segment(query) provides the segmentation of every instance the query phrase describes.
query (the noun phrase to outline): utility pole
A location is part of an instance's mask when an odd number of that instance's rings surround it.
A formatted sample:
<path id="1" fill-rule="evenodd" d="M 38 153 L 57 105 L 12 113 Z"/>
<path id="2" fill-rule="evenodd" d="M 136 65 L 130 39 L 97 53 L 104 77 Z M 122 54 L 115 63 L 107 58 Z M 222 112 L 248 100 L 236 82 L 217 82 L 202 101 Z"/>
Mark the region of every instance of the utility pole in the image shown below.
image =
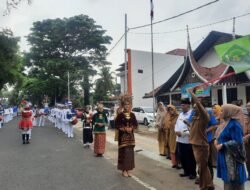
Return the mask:
<path id="1" fill-rule="evenodd" d="M 68 101 L 70 101 L 70 81 L 69 83 L 70 79 L 69 72 L 68 70 Z"/>
<path id="2" fill-rule="evenodd" d="M 127 70 L 128 66 L 127 61 L 127 14 L 125 14 L 125 42 L 124 57 L 125 68 L 124 71 L 125 75 L 124 82 L 124 93 L 127 93 L 128 91 L 128 74 Z"/>
<path id="3" fill-rule="evenodd" d="M 152 72 L 152 87 L 153 103 L 153 115 L 155 121 L 155 95 L 154 88 L 155 90 L 154 79 L 154 55 L 153 40 L 153 18 L 154 14 L 153 9 L 153 1 L 151 0 L 151 15 L 150 13 L 151 19 L 150 18 L 151 24 L 151 56 Z"/>

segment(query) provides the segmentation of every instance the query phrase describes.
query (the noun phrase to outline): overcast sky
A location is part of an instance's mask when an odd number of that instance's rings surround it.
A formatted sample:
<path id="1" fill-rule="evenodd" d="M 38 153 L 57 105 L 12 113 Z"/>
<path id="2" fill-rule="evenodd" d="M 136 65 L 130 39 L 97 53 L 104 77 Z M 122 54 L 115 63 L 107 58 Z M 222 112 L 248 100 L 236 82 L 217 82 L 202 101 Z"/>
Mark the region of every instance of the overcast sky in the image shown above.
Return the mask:
<path id="1" fill-rule="evenodd" d="M 29 34 L 33 22 L 48 19 L 69 17 L 81 14 L 87 15 L 95 20 L 97 24 L 102 26 L 113 39 L 112 45 L 107 46 L 110 50 L 124 32 L 124 16 L 126 12 L 128 16 L 128 27 L 132 27 L 150 23 L 150 0 L 33 0 L 33 4 L 29 5 L 24 1 L 17 9 L 13 9 L 10 15 L 5 16 L 0 16 L 0 27 L 4 27 L 11 28 L 16 36 L 21 36 L 21 50 L 28 50 L 28 46 L 26 41 L 25 36 Z M 173 20 L 154 25 L 154 51 L 164 53 L 176 48 L 186 48 L 186 31 L 179 32 L 167 33 L 166 32 L 182 29 L 185 29 L 187 24 L 191 27 L 203 25 L 230 18 L 250 12 L 250 0 L 222 0 L 209 6 L 196 11 Z M 197 7 L 214 0 L 154 0 L 154 21 L 159 21 Z M 128 48 L 146 51 L 151 51 L 150 38 L 150 28 L 146 27 L 138 30 L 131 30 L 128 35 Z M 223 23 L 190 31 L 190 38 L 192 46 L 195 48 L 201 41 L 211 30 L 215 30 L 228 33 L 232 33 L 232 21 L 228 21 Z M 124 60 L 124 39 L 111 53 L 107 59 L 113 63 L 112 69 L 116 69 Z M 250 34 L 250 15 L 236 19 L 236 33 L 243 35 Z M 6 8 L 6 0 L 0 0 L 0 11 L 1 15 Z"/>

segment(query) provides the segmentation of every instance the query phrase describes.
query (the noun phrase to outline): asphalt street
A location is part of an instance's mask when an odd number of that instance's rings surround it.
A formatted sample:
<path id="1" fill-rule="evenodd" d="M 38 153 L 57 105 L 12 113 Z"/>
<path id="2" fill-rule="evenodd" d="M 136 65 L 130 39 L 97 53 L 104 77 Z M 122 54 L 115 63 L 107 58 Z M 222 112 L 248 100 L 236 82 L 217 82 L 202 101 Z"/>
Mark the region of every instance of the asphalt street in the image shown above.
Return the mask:
<path id="1" fill-rule="evenodd" d="M 136 168 L 133 171 L 132 179 L 121 176 L 121 172 L 116 169 L 117 165 L 117 142 L 114 142 L 114 131 L 110 130 L 107 131 L 107 138 L 106 151 L 103 158 L 98 158 L 93 155 L 93 146 L 89 149 L 83 148 L 82 141 L 82 129 L 80 121 L 74 129 L 75 138 L 69 139 L 59 130 L 53 127 L 52 124 L 47 122 L 46 127 L 33 127 L 31 144 L 27 145 L 23 145 L 21 139 L 21 133 L 17 126 L 18 119 L 16 118 L 4 126 L 0 131 L 0 190 L 90 190 L 149 190 L 199 190 L 198 185 L 194 185 L 194 181 L 187 178 L 180 178 L 179 175 L 183 171 L 171 168 L 171 162 L 158 155 L 157 142 L 152 132 L 146 135 L 141 131 L 136 134 L 135 161 Z M 216 190 L 222 190 L 222 181 L 216 178 Z M 250 187 L 248 181 L 246 185 L 246 190 Z"/>
<path id="2" fill-rule="evenodd" d="M 6 124 L 0 131 L 0 190 L 81 190 L 116 190 L 120 189 L 129 190 L 142 190 L 146 188 L 131 178 L 122 177 L 111 162 L 104 158 L 98 158 L 93 156 L 93 151 L 90 149 L 83 149 L 82 145 L 78 138 L 69 139 L 60 131 L 50 126 L 33 128 L 31 144 L 23 145 L 21 141 L 21 133 L 17 126 L 18 119 L 16 119 Z"/>

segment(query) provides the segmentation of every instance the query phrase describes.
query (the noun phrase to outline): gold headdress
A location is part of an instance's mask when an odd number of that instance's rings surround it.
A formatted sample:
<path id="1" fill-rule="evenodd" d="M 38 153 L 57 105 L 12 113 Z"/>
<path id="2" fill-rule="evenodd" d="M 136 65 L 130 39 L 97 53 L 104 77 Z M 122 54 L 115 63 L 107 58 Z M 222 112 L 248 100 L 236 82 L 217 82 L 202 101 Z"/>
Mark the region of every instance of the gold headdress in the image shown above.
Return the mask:
<path id="1" fill-rule="evenodd" d="M 128 94 L 121 94 L 119 98 L 120 104 L 121 108 L 122 107 L 127 103 L 129 103 L 132 107 L 132 96 Z"/>

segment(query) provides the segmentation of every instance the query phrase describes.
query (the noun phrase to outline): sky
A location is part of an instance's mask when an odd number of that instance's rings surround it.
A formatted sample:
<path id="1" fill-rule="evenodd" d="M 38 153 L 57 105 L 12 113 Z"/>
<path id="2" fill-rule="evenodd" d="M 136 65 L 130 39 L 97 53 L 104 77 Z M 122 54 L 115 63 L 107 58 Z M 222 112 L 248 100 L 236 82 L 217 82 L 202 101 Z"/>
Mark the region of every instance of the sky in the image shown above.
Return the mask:
<path id="1" fill-rule="evenodd" d="M 10 14 L 6 16 L 1 16 L 6 8 L 6 0 L 0 0 L 0 28 L 11 28 L 15 36 L 21 37 L 20 47 L 22 51 L 28 51 L 29 47 L 25 38 L 29 33 L 33 22 L 49 19 L 69 17 L 82 14 L 87 15 L 95 20 L 97 24 L 102 26 L 106 31 L 106 35 L 112 36 L 113 40 L 111 44 L 106 47 L 110 50 L 125 32 L 125 14 L 127 14 L 129 28 L 150 23 L 150 0 L 33 0 L 31 5 L 24 1 L 19 5 L 17 9 L 13 9 Z M 178 30 L 185 29 L 187 24 L 191 28 L 197 26 L 205 25 L 226 19 L 239 16 L 250 12 L 250 0 L 219 0 L 218 2 L 183 16 L 164 22 L 157 24 L 153 26 L 154 36 L 154 52 L 163 53 L 178 48 L 186 49 L 187 39 L 186 31 L 172 32 Z M 214 0 L 153 0 L 154 4 L 154 22 L 168 18 L 190 10 Z M 127 42 L 127 47 L 131 49 L 146 51 L 151 51 L 151 47 L 150 26 L 135 30 L 129 30 Z M 233 23 L 231 20 L 226 22 L 197 29 L 190 30 L 190 41 L 193 49 L 198 46 L 201 41 L 207 36 L 210 31 L 214 30 L 227 33 L 232 33 Z M 112 69 L 115 70 L 120 64 L 124 62 L 124 38 L 117 44 L 106 59 L 112 63 Z M 236 19 L 236 33 L 242 35 L 246 35 L 250 34 L 250 25 L 249 27 L 250 14 Z"/>

